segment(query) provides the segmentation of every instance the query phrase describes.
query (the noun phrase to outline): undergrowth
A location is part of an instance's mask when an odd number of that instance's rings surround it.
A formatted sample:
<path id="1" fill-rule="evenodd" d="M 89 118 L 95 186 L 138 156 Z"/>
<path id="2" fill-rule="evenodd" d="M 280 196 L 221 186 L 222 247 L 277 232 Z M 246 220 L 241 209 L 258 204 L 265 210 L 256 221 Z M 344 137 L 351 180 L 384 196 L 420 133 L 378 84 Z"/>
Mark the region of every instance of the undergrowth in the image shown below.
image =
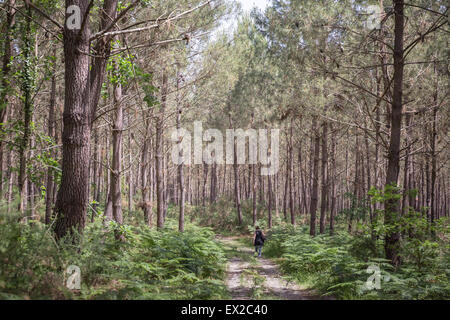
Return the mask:
<path id="1" fill-rule="evenodd" d="M 164 230 L 157 231 L 144 226 L 136 227 L 130 225 L 118 226 L 112 222 L 105 225 L 101 216 L 87 226 L 83 234 L 76 236 L 77 240 L 71 239 L 55 242 L 50 229 L 40 222 L 28 223 L 19 222 L 19 215 L 0 213 L 0 299 L 216 299 L 227 298 L 227 292 L 223 282 L 226 258 L 222 245 L 214 240 L 214 234 L 210 229 L 187 224 L 185 233 L 179 233 L 176 229 L 177 225 L 175 221 L 167 220 Z M 79 266 L 81 273 L 81 286 L 79 290 L 71 290 L 66 287 L 69 274 L 65 272 L 70 265 Z M 124 241 L 117 241 L 114 235 L 120 231 L 124 237 Z"/>
<path id="2" fill-rule="evenodd" d="M 340 231 L 332 236 L 325 234 L 314 237 L 309 236 L 309 228 L 305 226 L 280 225 L 272 228 L 268 234 L 265 250 L 265 256 L 277 259 L 284 273 L 300 282 L 309 284 L 324 295 L 330 295 L 340 299 L 450 299 L 450 269 L 448 269 L 450 258 L 448 242 L 442 241 L 438 239 L 418 241 L 414 238 L 402 241 L 402 255 L 403 263 L 396 271 L 388 261 L 384 259 L 383 242 L 381 238 L 374 240 L 368 230 L 355 234 L 350 234 L 346 231 Z"/>

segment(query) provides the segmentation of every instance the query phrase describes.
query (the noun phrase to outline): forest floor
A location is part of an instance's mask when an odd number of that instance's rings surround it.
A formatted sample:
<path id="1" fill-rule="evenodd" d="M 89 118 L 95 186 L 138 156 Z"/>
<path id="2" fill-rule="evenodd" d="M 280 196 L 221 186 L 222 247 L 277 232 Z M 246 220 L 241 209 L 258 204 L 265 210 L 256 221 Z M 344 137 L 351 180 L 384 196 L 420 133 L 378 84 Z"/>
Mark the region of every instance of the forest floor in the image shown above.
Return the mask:
<path id="1" fill-rule="evenodd" d="M 251 245 L 252 240 L 247 237 L 220 237 L 219 239 L 225 246 L 228 258 L 226 286 L 227 285 L 232 300 L 255 300 L 259 299 L 290 300 L 313 300 L 330 299 L 330 297 L 322 297 L 310 289 L 303 288 L 298 284 L 288 280 L 282 276 L 278 267 L 272 260 L 261 257 L 261 258 L 256 257 L 253 247 Z"/>

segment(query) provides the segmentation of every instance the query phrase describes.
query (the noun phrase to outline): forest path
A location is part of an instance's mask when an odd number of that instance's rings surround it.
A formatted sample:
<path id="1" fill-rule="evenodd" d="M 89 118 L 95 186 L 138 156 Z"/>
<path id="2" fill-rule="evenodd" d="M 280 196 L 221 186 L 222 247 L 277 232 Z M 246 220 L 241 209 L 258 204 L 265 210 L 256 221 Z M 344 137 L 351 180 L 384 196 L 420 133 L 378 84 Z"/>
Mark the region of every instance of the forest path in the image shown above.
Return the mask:
<path id="1" fill-rule="evenodd" d="M 226 249 L 228 257 L 227 274 L 226 284 L 232 299 L 235 300 L 276 299 L 281 300 L 319 300 L 324 298 L 319 296 L 312 291 L 301 287 L 297 283 L 290 282 L 282 277 L 278 267 L 274 262 L 268 259 L 255 257 L 250 238 L 234 237 L 218 238 L 224 245 Z M 248 241 L 248 245 L 244 244 Z"/>

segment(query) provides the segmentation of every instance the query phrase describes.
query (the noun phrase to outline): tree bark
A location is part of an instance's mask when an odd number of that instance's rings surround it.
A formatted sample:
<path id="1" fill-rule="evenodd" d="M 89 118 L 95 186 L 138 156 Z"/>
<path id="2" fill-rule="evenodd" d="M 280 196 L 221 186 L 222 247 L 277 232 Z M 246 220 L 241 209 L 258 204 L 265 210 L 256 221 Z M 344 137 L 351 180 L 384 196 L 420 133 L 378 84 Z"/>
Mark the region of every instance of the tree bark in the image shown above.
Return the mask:
<path id="1" fill-rule="evenodd" d="M 288 144 L 289 152 L 289 157 L 288 159 L 289 163 L 288 169 L 289 189 L 289 201 L 291 220 L 291 224 L 295 226 L 295 219 L 294 198 L 294 179 L 293 148 L 293 118 L 291 118 L 290 125 L 290 129 L 289 146 Z"/>
<path id="2" fill-rule="evenodd" d="M 74 227 L 80 234 L 84 228 L 88 198 L 87 187 L 89 180 L 90 134 L 90 109 L 89 56 L 79 52 L 90 52 L 89 39 L 90 35 L 89 22 L 85 21 L 85 27 L 81 30 L 71 30 L 65 27 L 64 36 L 65 82 L 65 103 L 63 117 L 64 126 L 62 139 L 63 145 L 62 176 L 55 209 L 56 216 L 55 229 L 56 237 L 60 238 L 71 232 Z M 88 10 L 88 1 L 66 0 L 66 8 L 72 5 L 79 5 L 82 17 L 86 15 Z"/>
<path id="3" fill-rule="evenodd" d="M 0 135 L 4 133 L 4 126 L 7 120 L 8 112 L 9 95 L 12 49 L 12 39 L 11 34 L 15 25 L 15 15 L 16 11 L 15 6 L 15 0 L 8 0 L 6 11 L 6 24 L 4 34 L 4 41 L 3 39 L 4 47 L 2 61 L 1 75 L 2 75 L 1 85 L 3 89 L 0 93 Z M 3 165 L 5 143 L 3 139 L 0 139 L 0 199 L 2 199 L 3 193 L 3 174 L 5 171 Z"/>
<path id="4" fill-rule="evenodd" d="M 165 210 L 163 175 L 163 137 L 164 115 L 166 106 L 168 79 L 167 71 L 163 70 L 162 80 L 161 103 L 161 108 L 157 119 L 156 128 L 156 151 L 155 155 L 156 169 L 156 186 L 157 190 L 156 194 L 157 198 L 157 228 L 160 229 L 164 227 L 164 208 Z"/>
<path id="5" fill-rule="evenodd" d="M 321 174 L 322 182 L 321 201 L 320 224 L 320 234 L 323 234 L 325 231 L 325 222 L 327 206 L 328 183 L 328 179 L 327 175 L 328 175 L 327 169 L 328 161 L 327 136 L 328 136 L 328 124 L 325 120 L 322 125 L 323 126 L 322 139 L 322 159 Z"/>
<path id="6" fill-rule="evenodd" d="M 31 55 L 31 33 L 32 13 L 31 6 L 26 5 L 27 9 L 26 26 L 23 35 L 24 46 L 23 51 L 24 59 L 24 63 L 22 67 L 22 90 L 24 97 L 24 107 L 23 111 L 24 121 L 23 134 L 19 146 L 19 168 L 18 183 L 20 199 L 19 206 L 19 211 L 24 215 L 27 205 L 27 195 L 26 181 L 27 177 L 26 173 L 27 151 L 30 141 L 31 130 L 30 126 L 32 119 L 32 92 L 33 83 Z"/>
<path id="7" fill-rule="evenodd" d="M 313 132 L 315 136 L 314 141 L 314 147 L 313 170 L 312 181 L 313 181 L 312 186 L 311 196 L 310 213 L 311 218 L 310 219 L 310 235 L 315 237 L 316 231 L 316 215 L 318 199 L 318 181 L 319 177 L 318 176 L 319 168 L 320 136 L 317 125 L 317 116 L 313 116 L 312 124 Z"/>
<path id="8" fill-rule="evenodd" d="M 394 84 L 391 117 L 391 124 L 390 139 L 388 157 L 388 164 L 386 178 L 386 187 L 390 187 L 397 186 L 399 173 L 400 146 L 401 130 L 402 110 L 403 104 L 402 100 L 403 96 L 403 75 L 404 63 L 403 56 L 404 52 L 403 48 L 404 26 L 404 0 L 393 0 L 394 4 L 395 19 L 394 40 L 394 76 L 393 80 Z M 392 228 L 392 231 L 387 233 L 385 239 L 385 248 L 386 258 L 391 261 L 394 266 L 400 265 L 399 248 L 400 236 L 398 229 L 399 200 L 394 199 L 390 199 L 385 202 L 385 225 Z"/>
<path id="9" fill-rule="evenodd" d="M 336 210 L 336 181 L 337 177 L 336 166 L 336 141 L 335 132 L 333 132 L 333 126 L 334 125 L 330 124 L 331 140 L 331 169 L 332 173 L 331 174 L 331 178 L 329 182 L 331 183 L 331 197 L 330 220 L 330 235 L 334 235 L 334 229 Z"/>
<path id="10" fill-rule="evenodd" d="M 180 195 L 180 200 L 179 207 L 180 205 L 179 217 L 179 231 L 184 233 L 185 223 L 185 195 L 184 174 L 183 170 L 184 164 L 182 163 L 178 165 L 178 183 Z M 179 93 L 179 87 L 181 79 L 179 73 L 177 76 L 177 115 L 176 122 L 177 130 L 181 130 L 181 120 L 182 108 Z M 218 179 L 214 168 L 214 173 L 215 179 Z M 215 201 L 211 195 L 211 202 Z M 181 152 L 180 157 L 183 157 L 183 154 Z M 215 183 L 215 182 L 211 184 L 213 185 Z M 213 193 L 213 191 L 210 192 Z"/>
<path id="11" fill-rule="evenodd" d="M 71 30 L 65 23 L 64 32 L 65 89 L 65 101 L 63 119 L 63 134 L 62 177 L 55 208 L 56 219 L 55 226 L 55 234 L 58 239 L 72 232 L 74 227 L 80 234 L 84 228 L 89 197 L 89 170 L 91 129 L 102 86 L 106 64 L 106 59 L 110 52 L 110 38 L 105 38 L 98 40 L 95 50 L 98 56 L 92 60 L 94 65 L 90 66 L 90 57 L 86 54 L 90 52 L 90 28 L 89 15 L 92 2 L 84 0 L 66 0 L 66 9 L 73 5 L 77 5 L 83 18 L 81 30 Z M 101 14 L 100 29 L 106 27 L 110 20 L 115 18 L 118 0 L 105 0 Z"/>
<path id="12" fill-rule="evenodd" d="M 114 102 L 115 108 L 114 121 L 112 137 L 113 150 L 111 172 L 111 186 L 110 190 L 113 209 L 113 219 L 119 224 L 123 224 L 122 207 L 121 186 L 122 154 L 123 136 L 122 138 L 123 126 L 123 116 L 122 93 L 122 86 L 119 82 L 114 85 Z"/>
<path id="13" fill-rule="evenodd" d="M 51 80 L 51 88 L 49 109 L 48 122 L 48 136 L 56 141 L 55 137 L 56 133 L 55 126 L 55 117 L 56 95 L 56 78 L 57 62 L 55 59 L 53 67 L 53 74 Z M 45 223 L 48 225 L 51 223 L 52 217 L 53 208 L 54 188 L 54 168 L 49 167 L 47 170 L 46 195 Z M 55 153 L 53 147 L 50 152 L 50 157 L 55 158 Z M 56 49 L 54 49 L 53 54 L 56 59 Z"/>

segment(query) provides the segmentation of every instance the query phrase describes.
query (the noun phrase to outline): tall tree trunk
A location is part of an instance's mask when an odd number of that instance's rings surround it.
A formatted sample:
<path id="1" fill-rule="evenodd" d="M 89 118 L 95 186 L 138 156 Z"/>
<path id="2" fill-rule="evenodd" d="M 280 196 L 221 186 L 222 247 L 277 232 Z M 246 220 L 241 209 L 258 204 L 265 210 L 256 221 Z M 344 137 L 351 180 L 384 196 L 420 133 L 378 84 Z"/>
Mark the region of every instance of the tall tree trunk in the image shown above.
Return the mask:
<path id="1" fill-rule="evenodd" d="M 249 180 L 253 179 L 252 188 L 252 210 L 253 226 L 255 226 L 257 221 L 257 171 L 256 173 L 257 169 L 258 168 L 256 164 L 252 164 L 251 167 L 251 176 L 249 176 Z"/>
<path id="2" fill-rule="evenodd" d="M 291 118 L 290 127 L 289 148 L 289 159 L 288 157 L 289 164 L 288 168 L 289 190 L 289 202 L 291 218 L 291 224 L 295 226 L 295 220 L 294 199 L 294 170 L 293 157 L 294 159 L 293 152 L 293 118 Z"/>
<path id="3" fill-rule="evenodd" d="M 85 17 L 81 30 L 72 30 L 66 23 L 64 31 L 65 90 L 65 101 L 63 119 L 63 134 L 62 177 L 55 208 L 56 219 L 55 226 L 55 233 L 57 238 L 63 237 L 74 228 L 81 233 L 84 228 L 89 197 L 89 187 L 90 133 L 103 82 L 106 59 L 110 52 L 110 38 L 107 37 L 97 41 L 96 52 L 103 53 L 92 60 L 94 65 L 90 66 L 90 57 L 87 53 L 91 52 L 90 47 L 90 33 L 89 13 L 92 3 L 84 0 L 66 0 L 66 12 L 69 7 L 74 5 L 79 7 L 81 17 Z M 101 16 L 100 28 L 104 29 L 116 15 L 118 0 L 104 0 Z"/>
<path id="4" fill-rule="evenodd" d="M 12 39 L 11 35 L 15 24 L 15 15 L 16 11 L 15 6 L 15 0 L 8 0 L 6 11 L 6 24 L 4 34 L 4 41 L 3 39 L 4 47 L 2 60 L 1 77 L 2 75 L 1 84 L 2 89 L 0 92 L 0 135 L 4 134 L 4 126 L 7 121 L 10 85 L 11 60 L 12 54 Z M 5 143 L 3 139 L 0 139 L 0 199 L 2 199 L 3 193 L 3 174 L 5 171 L 3 165 Z"/>
<path id="5" fill-rule="evenodd" d="M 209 167 L 207 163 L 203 163 L 203 183 L 202 200 L 202 205 L 205 206 L 206 204 L 206 193 L 208 177 Z"/>
<path id="6" fill-rule="evenodd" d="M 270 175 L 268 175 L 268 190 L 269 196 L 268 194 L 269 199 L 268 204 L 268 227 L 269 229 L 272 228 L 272 202 L 273 198 L 272 183 L 272 176 Z"/>
<path id="7" fill-rule="evenodd" d="M 404 162 L 404 166 L 403 187 L 404 191 L 402 199 L 402 215 L 406 215 L 408 206 L 411 206 L 411 203 L 408 203 L 410 198 L 409 196 L 411 187 L 408 178 L 410 174 L 410 161 L 409 156 L 410 158 L 411 141 L 410 137 L 411 133 L 410 122 L 410 114 L 406 114 L 405 118 L 406 136 L 406 141 L 407 145 L 406 148 L 406 152 Z"/>
<path id="8" fill-rule="evenodd" d="M 348 232 L 351 233 L 352 231 L 353 221 L 356 209 L 358 208 L 360 194 L 359 193 L 360 178 L 359 173 L 360 175 L 360 166 L 361 160 L 359 145 L 359 136 L 360 135 L 356 134 L 355 143 L 355 173 L 353 187 L 353 195 L 351 198 L 351 207 L 348 225 Z"/>
<path id="9" fill-rule="evenodd" d="M 151 133 L 149 120 L 146 120 L 146 134 L 144 139 L 144 143 L 141 152 L 141 182 L 142 202 L 140 205 L 143 211 L 144 217 L 144 221 L 147 226 L 151 226 L 152 217 L 152 213 L 150 200 L 151 178 L 151 172 L 149 162 L 149 156 Z"/>
<path id="10" fill-rule="evenodd" d="M 236 138 L 234 141 L 234 152 L 233 150 L 234 156 L 234 162 L 233 166 L 234 172 L 234 181 L 235 201 L 236 206 L 238 221 L 238 225 L 242 225 L 242 215 L 241 208 L 240 191 L 239 174 L 239 170 L 237 160 L 237 149 Z"/>
<path id="11" fill-rule="evenodd" d="M 394 4 L 395 19 L 394 40 L 394 75 L 393 82 L 394 84 L 391 117 L 391 125 L 387 172 L 386 179 L 386 187 L 397 186 L 399 173 L 400 144 L 401 132 L 402 109 L 403 105 L 402 98 L 404 61 L 403 56 L 404 52 L 403 48 L 404 26 L 404 0 L 393 0 Z M 388 199 L 385 204 L 385 226 L 393 228 L 386 234 L 385 241 L 385 248 L 386 258 L 390 260 L 396 267 L 400 262 L 399 252 L 400 236 L 397 225 L 400 205 L 399 200 L 395 199 Z"/>
<path id="12" fill-rule="evenodd" d="M 185 193 L 184 178 L 184 174 L 183 170 L 184 164 L 182 163 L 178 165 L 178 183 L 180 195 L 180 200 L 179 207 L 180 205 L 179 218 L 179 231 L 184 233 L 185 221 Z M 181 120 L 182 108 L 179 93 L 179 88 L 181 77 L 178 73 L 177 78 L 177 115 L 176 122 L 177 130 L 181 130 Z M 213 174 L 217 180 L 216 173 L 214 168 Z M 215 201 L 212 195 L 211 202 Z M 180 154 L 180 157 L 183 157 L 183 154 Z M 213 187 L 213 182 L 212 185 Z"/>
<path id="13" fill-rule="evenodd" d="M 328 123 L 325 121 L 323 121 L 322 144 L 322 163 L 321 170 L 322 182 L 321 201 L 320 224 L 320 234 L 323 234 L 325 231 L 325 222 L 327 206 L 328 184 L 328 177 L 327 179 L 328 171 L 327 173 L 328 157 L 327 141 L 328 133 Z"/>
<path id="14" fill-rule="evenodd" d="M 89 43 L 90 31 L 88 27 L 90 22 L 86 21 L 86 27 L 81 30 L 71 30 L 66 27 L 64 31 L 65 86 L 65 102 L 63 118 L 64 127 L 62 140 L 63 144 L 62 176 L 55 209 L 56 216 L 55 231 L 57 238 L 65 236 L 67 232 L 72 232 L 71 228 L 75 227 L 80 234 L 84 228 L 88 198 L 87 187 L 89 180 L 90 136 L 90 126 L 89 115 L 90 111 L 89 56 L 79 52 L 90 52 Z M 88 9 L 88 3 L 84 1 L 67 0 L 65 6 L 78 5 L 81 11 L 81 16 L 85 15 Z"/>
<path id="15" fill-rule="evenodd" d="M 100 194 L 100 180 L 102 164 L 102 150 L 100 149 L 99 136 L 99 127 L 94 132 L 94 162 L 93 175 L 94 175 L 93 179 L 94 183 L 93 196 L 93 202 L 91 218 L 91 222 L 94 222 L 95 216 L 97 212 L 97 208 L 99 200 Z"/>
<path id="16" fill-rule="evenodd" d="M 283 209 L 284 219 L 287 223 L 287 212 L 288 200 L 289 180 L 289 164 L 290 166 L 289 157 L 289 147 L 287 147 L 286 150 L 286 167 L 284 183 L 284 187 L 283 204 Z M 286 145 L 289 146 L 289 142 L 287 134 L 286 135 Z"/>
<path id="17" fill-rule="evenodd" d="M 210 198 L 210 202 L 213 203 L 215 202 L 217 198 L 218 182 L 217 164 L 218 163 L 214 162 L 211 167 L 211 183 Z"/>
<path id="18" fill-rule="evenodd" d="M 161 108 L 157 119 L 156 128 L 156 151 L 155 155 L 156 169 L 156 186 L 157 190 L 156 194 L 157 198 L 157 228 L 159 229 L 163 228 L 164 224 L 164 212 L 165 206 L 164 195 L 163 172 L 163 138 L 164 116 L 166 104 L 168 85 L 168 78 L 167 71 L 163 69 L 162 82 L 162 87 Z"/>
<path id="19" fill-rule="evenodd" d="M 106 199 L 104 215 L 107 221 L 112 221 L 113 219 L 113 206 L 112 199 L 111 186 L 112 188 L 111 171 L 110 173 L 111 168 L 109 168 L 108 166 L 109 170 L 106 175 L 105 173 L 106 183 L 106 195 L 107 193 Z M 110 151 L 110 145 L 109 134 L 107 134 L 106 137 L 106 163 L 110 163 L 111 156 Z"/>
<path id="20" fill-rule="evenodd" d="M 334 227 L 336 211 L 336 181 L 337 177 L 336 166 L 336 141 L 335 132 L 333 132 L 333 126 L 334 125 L 330 124 L 331 140 L 331 174 L 331 178 L 329 182 L 331 183 L 331 197 L 330 220 L 330 235 L 334 235 Z"/>
<path id="21" fill-rule="evenodd" d="M 366 189 L 363 195 L 363 198 L 366 198 L 367 194 L 369 191 L 371 187 L 371 183 L 370 156 L 370 149 L 367 131 L 365 129 L 364 133 L 364 137 L 366 158 L 366 173 L 367 177 L 366 182 L 367 182 L 366 187 Z M 369 215 L 371 223 L 373 222 L 373 215 L 372 209 L 369 202 L 368 206 Z"/>
<path id="22" fill-rule="evenodd" d="M 312 181 L 313 181 L 311 193 L 310 216 L 310 235 L 315 237 L 316 231 L 316 215 L 318 199 L 318 178 L 319 166 L 320 144 L 320 137 L 319 130 L 317 124 L 317 116 L 313 116 L 312 124 L 313 132 L 315 136 L 314 141 L 314 147 L 313 170 Z"/>
<path id="23" fill-rule="evenodd" d="M 53 67 L 53 74 L 51 80 L 51 88 L 49 109 L 48 120 L 48 136 L 55 140 L 56 131 L 55 128 L 55 117 L 56 95 L 56 78 L 57 62 L 55 59 Z M 46 195 L 45 223 L 48 225 L 51 223 L 52 217 L 53 208 L 54 190 L 54 168 L 49 167 L 47 170 Z M 53 147 L 50 152 L 50 157 L 55 158 L 55 153 Z M 53 52 L 54 57 L 56 57 L 56 48 Z"/>
<path id="24" fill-rule="evenodd" d="M 24 107 L 23 111 L 24 121 L 23 134 L 19 146 L 19 168 L 18 183 L 20 199 L 19 206 L 19 211 L 24 215 L 27 205 L 27 199 L 26 192 L 27 194 L 26 181 L 27 177 L 26 173 L 27 151 L 30 141 L 31 129 L 30 127 L 32 119 L 32 92 L 33 85 L 31 47 L 32 47 L 31 36 L 32 11 L 30 6 L 26 4 L 27 8 L 26 26 L 23 35 L 24 46 L 23 51 L 24 60 L 22 70 L 21 88 L 24 96 Z"/>
<path id="25" fill-rule="evenodd" d="M 129 130 L 128 133 L 128 163 L 129 167 L 128 176 L 128 211 L 129 215 L 132 212 L 133 208 L 133 202 L 134 190 L 133 185 L 134 187 L 133 174 L 132 153 L 132 141 L 131 120 L 131 112 L 129 112 L 127 117 Z"/>
<path id="26" fill-rule="evenodd" d="M 122 86 L 119 82 L 114 85 L 114 94 L 115 116 L 112 135 L 113 152 L 112 156 L 111 177 L 111 186 L 110 190 L 113 207 L 113 219 L 119 224 L 123 224 L 122 207 L 121 187 L 122 151 L 123 140 L 122 136 L 123 128 L 123 115 L 122 92 Z"/>
<path id="27" fill-rule="evenodd" d="M 430 153 L 431 161 L 431 180 L 430 193 L 431 191 L 430 200 L 430 222 L 432 226 L 435 221 L 437 210 L 436 211 L 435 196 L 436 181 L 437 171 L 437 156 L 436 149 L 437 127 L 436 129 L 437 124 L 438 102 L 438 83 L 436 79 L 435 90 L 433 96 L 434 107 L 432 115 L 432 128 L 430 145 L 431 147 L 431 155 Z M 434 65 L 434 70 L 436 75 L 436 65 Z"/>

